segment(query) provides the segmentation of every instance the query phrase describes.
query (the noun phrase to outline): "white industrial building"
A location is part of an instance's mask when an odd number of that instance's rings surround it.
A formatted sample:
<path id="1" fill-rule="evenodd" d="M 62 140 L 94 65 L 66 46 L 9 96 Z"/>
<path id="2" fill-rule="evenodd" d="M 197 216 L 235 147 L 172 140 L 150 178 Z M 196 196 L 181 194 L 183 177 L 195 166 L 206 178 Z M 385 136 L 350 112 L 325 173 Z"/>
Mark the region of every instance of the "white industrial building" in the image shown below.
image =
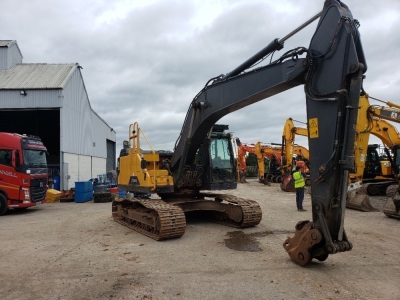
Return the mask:
<path id="1" fill-rule="evenodd" d="M 76 181 L 86 181 L 115 169 L 116 155 L 116 132 L 92 109 L 80 69 L 79 64 L 70 64 L 22 63 L 22 54 L 15 40 L 0 40 L 0 131 L 34 135 L 39 136 L 48 150 L 49 175 L 54 178 L 60 178 L 60 190 L 73 188 Z"/>

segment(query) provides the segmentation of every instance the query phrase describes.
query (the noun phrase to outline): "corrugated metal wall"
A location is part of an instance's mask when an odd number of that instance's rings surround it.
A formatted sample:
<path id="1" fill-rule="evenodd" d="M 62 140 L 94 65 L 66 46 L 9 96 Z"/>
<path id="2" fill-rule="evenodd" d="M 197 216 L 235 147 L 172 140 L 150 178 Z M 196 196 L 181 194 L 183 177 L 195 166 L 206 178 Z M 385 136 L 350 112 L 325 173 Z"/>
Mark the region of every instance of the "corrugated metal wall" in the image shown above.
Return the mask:
<path id="1" fill-rule="evenodd" d="M 116 138 L 115 132 L 96 114 L 92 111 L 79 69 L 73 73 L 63 91 L 61 114 L 61 151 L 65 152 L 104 158 L 107 158 L 107 149 L 106 140 L 108 139 L 115 142 Z"/>
<path id="2" fill-rule="evenodd" d="M 116 138 L 116 134 L 91 108 L 80 71 L 81 70 L 77 69 L 73 73 L 64 89 L 61 97 L 62 101 L 60 128 L 61 136 L 61 144 L 60 148 L 64 158 L 63 162 L 68 164 L 69 179 L 68 180 L 68 187 L 73 187 L 76 181 L 85 181 L 96 177 L 100 174 L 107 174 L 107 160 L 115 161 L 115 153 L 110 159 L 108 150 L 110 146 L 110 143 L 115 145 Z"/>
<path id="3" fill-rule="evenodd" d="M 22 56 L 20 52 L 16 43 L 15 42 L 11 42 L 8 47 L 0 47 L 0 69 L 7 70 L 9 69 L 16 64 L 18 64 L 22 63 Z"/>
<path id="4" fill-rule="evenodd" d="M 62 90 L 60 89 L 55 89 L 51 90 L 26 90 L 26 96 L 21 95 L 19 90 L 0 90 L 0 109 L 24 109 L 31 108 L 29 109 L 40 108 L 60 108 L 62 104 L 61 100 Z"/>
<path id="5" fill-rule="evenodd" d="M 73 153 L 81 155 L 93 155 L 93 149 L 94 135 L 93 130 L 92 113 L 85 89 L 79 72 L 77 68 L 73 73 L 63 91 L 61 114 L 61 151 L 64 152 Z"/>

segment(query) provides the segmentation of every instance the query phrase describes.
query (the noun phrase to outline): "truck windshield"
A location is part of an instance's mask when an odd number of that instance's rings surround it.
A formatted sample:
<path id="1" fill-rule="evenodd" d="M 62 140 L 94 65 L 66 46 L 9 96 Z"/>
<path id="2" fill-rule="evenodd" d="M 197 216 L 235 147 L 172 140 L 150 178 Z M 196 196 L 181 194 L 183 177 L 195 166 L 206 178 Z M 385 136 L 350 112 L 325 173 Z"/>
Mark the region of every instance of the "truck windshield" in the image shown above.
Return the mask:
<path id="1" fill-rule="evenodd" d="M 32 168 L 38 167 L 43 168 L 47 167 L 46 152 L 42 150 L 31 150 L 25 149 L 23 152 L 24 160 L 24 164 L 29 167 Z"/>

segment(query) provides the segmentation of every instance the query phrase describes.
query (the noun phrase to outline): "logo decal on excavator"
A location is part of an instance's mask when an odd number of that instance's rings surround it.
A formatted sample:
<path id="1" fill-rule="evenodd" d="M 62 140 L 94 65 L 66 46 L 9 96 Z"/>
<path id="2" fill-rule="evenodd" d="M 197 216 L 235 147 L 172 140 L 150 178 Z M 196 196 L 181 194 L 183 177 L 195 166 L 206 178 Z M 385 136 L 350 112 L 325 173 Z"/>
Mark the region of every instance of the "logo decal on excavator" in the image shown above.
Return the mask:
<path id="1" fill-rule="evenodd" d="M 309 138 L 317 138 L 319 137 L 318 126 L 318 118 L 312 118 L 310 119 L 309 120 Z"/>

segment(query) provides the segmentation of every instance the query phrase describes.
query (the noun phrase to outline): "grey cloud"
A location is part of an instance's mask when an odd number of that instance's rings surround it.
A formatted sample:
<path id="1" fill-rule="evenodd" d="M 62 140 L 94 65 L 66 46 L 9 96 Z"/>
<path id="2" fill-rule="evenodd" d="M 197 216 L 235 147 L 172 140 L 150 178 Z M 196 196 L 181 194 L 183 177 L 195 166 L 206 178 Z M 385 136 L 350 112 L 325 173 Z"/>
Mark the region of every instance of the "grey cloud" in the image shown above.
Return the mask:
<path id="1" fill-rule="evenodd" d="M 23 1 L 23 10 L 15 0 L 3 0 L 0 4 L 1 39 L 16 39 L 24 56 L 24 62 L 68 63 L 77 61 L 83 68 L 82 73 L 93 109 L 117 131 L 118 148 L 127 136 L 129 123 L 138 121 L 155 148 L 171 150 L 178 136 L 191 100 L 211 77 L 229 72 L 276 38 L 281 38 L 322 9 L 322 0 L 299 1 L 281 0 L 277 9 L 277 1 L 217 1 L 214 5 L 225 5 L 220 15 L 215 19 L 205 15 L 198 18 L 196 7 L 206 5 L 207 1 L 159 1 L 127 11 L 126 16 L 99 23 L 102 16 L 114 9 L 119 1 Z M 360 31 L 369 68 L 364 86 L 368 92 L 376 97 L 399 102 L 398 91 L 400 76 L 397 71 L 400 65 L 397 55 L 400 42 L 398 33 L 400 4 L 396 1 L 384 1 L 373 3 L 357 0 L 345 1 L 361 24 Z M 306 120 L 305 96 L 301 86 L 225 116 L 220 122 L 228 123 L 236 136 L 249 143 L 258 141 L 269 142 L 280 142 L 284 121 L 289 117 L 302 121 Z M 316 22 L 285 43 L 285 49 L 274 54 L 274 59 L 289 49 L 299 46 L 308 47 Z M 193 24 L 194 17 L 200 24 Z"/>

